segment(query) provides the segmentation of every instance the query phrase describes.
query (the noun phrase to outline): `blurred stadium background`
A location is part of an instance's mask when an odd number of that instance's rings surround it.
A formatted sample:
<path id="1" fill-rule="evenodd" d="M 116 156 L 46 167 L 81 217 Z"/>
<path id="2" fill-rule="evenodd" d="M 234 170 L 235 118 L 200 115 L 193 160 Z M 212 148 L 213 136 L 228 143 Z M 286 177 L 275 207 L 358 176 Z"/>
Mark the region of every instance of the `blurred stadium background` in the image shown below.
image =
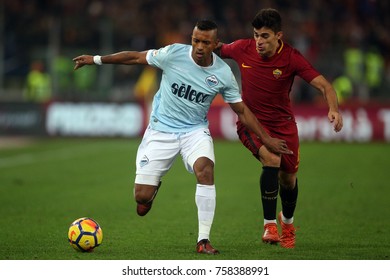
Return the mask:
<path id="1" fill-rule="evenodd" d="M 147 120 L 149 102 L 158 82 L 159 72 L 148 67 L 106 65 L 102 67 L 90 67 L 74 72 L 72 58 L 83 53 L 102 55 L 123 50 L 142 50 L 160 47 L 173 42 L 189 42 L 193 24 L 200 18 L 212 18 L 218 23 L 221 41 L 228 42 L 238 38 L 252 36 L 251 20 L 258 9 L 266 7 L 278 8 L 283 16 L 285 40 L 301 51 L 334 85 L 338 93 L 346 121 L 344 132 L 337 135 L 332 132 L 324 119 L 326 111 L 322 97 L 298 78 L 292 90 L 291 98 L 294 102 L 302 140 L 390 141 L 390 19 L 388 15 L 390 5 L 388 1 L 365 0 L 265 1 L 243 0 L 187 0 L 183 1 L 133 0 L 110 1 L 106 0 L 2 0 L 0 4 L 0 96 L 0 135 L 129 136 L 140 136 Z M 215 137 L 235 139 L 234 116 L 216 99 L 210 113 L 213 120 L 211 127 Z M 235 72 L 239 81 L 238 70 L 233 62 L 228 61 Z"/>

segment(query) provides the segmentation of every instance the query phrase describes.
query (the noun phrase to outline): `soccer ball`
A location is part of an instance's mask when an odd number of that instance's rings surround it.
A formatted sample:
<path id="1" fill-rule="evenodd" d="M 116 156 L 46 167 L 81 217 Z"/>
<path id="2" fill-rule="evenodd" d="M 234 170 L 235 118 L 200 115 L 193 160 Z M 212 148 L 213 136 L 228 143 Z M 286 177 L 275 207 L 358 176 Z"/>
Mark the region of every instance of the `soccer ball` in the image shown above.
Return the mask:
<path id="1" fill-rule="evenodd" d="M 101 228 L 97 222 L 92 219 L 87 217 L 83 217 L 76 220 L 70 225 L 68 233 L 68 239 L 72 247 L 78 251 L 85 252 L 91 252 L 95 247 L 99 246 L 102 242 L 103 237 L 103 233 Z"/>

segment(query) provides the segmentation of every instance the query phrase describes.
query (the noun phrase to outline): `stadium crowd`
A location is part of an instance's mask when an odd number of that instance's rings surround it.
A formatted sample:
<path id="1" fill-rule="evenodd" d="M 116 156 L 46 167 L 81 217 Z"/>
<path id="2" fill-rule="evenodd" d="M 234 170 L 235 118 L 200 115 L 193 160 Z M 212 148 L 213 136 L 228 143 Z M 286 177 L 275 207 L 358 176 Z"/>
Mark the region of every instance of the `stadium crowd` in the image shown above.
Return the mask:
<path id="1" fill-rule="evenodd" d="M 313 1 L 303 0 L 292 1 L 284 0 L 265 1 L 251 0 L 186 0 L 182 1 L 168 0 L 161 1 L 157 0 L 63 0 L 59 1 L 41 0 L 14 0 L 1 2 L 2 39 L 3 64 L 0 71 L 2 77 L 0 87 L 6 90 L 24 85 L 31 65 L 38 61 L 43 61 L 53 80 L 53 96 L 60 99 L 71 99 L 80 98 L 114 100 L 132 99 L 134 95 L 133 90 L 142 69 L 130 67 L 116 67 L 94 70 L 77 77 L 73 74 L 71 57 L 81 52 L 101 54 L 130 49 L 139 50 L 159 47 L 174 42 L 189 43 L 192 26 L 198 19 L 209 18 L 214 19 L 219 25 L 219 38 L 225 42 L 230 42 L 238 38 L 252 36 L 251 20 L 258 10 L 265 7 L 273 7 L 280 11 L 285 21 L 283 28 L 285 40 L 298 49 L 333 83 L 342 100 L 352 98 L 364 101 L 375 99 L 390 99 L 390 19 L 388 15 L 390 8 L 390 2 L 375 0 L 317 0 Z M 293 90 L 293 99 L 297 102 L 312 102 L 314 96 L 304 84 L 298 82 Z"/>

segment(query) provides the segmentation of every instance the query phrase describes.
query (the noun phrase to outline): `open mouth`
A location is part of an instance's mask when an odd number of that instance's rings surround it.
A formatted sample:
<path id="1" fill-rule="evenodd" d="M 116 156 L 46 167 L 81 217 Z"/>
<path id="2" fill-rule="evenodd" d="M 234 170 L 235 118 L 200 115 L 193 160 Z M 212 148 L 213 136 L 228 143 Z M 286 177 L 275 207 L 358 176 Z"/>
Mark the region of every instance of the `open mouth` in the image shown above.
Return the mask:
<path id="1" fill-rule="evenodd" d="M 204 56 L 203 53 L 201 53 L 197 52 L 196 55 L 197 58 L 200 59 Z"/>

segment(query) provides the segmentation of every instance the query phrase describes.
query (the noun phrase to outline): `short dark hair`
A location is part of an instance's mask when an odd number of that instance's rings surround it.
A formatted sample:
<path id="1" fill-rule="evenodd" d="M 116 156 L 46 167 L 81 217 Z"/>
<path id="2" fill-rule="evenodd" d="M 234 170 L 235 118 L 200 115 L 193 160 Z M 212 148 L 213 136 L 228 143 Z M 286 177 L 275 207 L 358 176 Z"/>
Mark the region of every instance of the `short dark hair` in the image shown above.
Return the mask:
<path id="1" fill-rule="evenodd" d="M 282 30 L 282 21 L 281 17 L 279 13 L 276 9 L 268 8 L 267 9 L 263 9 L 258 12 L 254 18 L 252 22 L 252 26 L 257 29 L 261 29 L 263 27 L 269 28 L 270 29 L 276 33 Z"/>
<path id="2" fill-rule="evenodd" d="M 206 19 L 202 20 L 200 20 L 196 23 L 196 27 L 200 30 L 204 31 L 208 31 L 217 29 L 217 25 L 214 21 Z"/>

